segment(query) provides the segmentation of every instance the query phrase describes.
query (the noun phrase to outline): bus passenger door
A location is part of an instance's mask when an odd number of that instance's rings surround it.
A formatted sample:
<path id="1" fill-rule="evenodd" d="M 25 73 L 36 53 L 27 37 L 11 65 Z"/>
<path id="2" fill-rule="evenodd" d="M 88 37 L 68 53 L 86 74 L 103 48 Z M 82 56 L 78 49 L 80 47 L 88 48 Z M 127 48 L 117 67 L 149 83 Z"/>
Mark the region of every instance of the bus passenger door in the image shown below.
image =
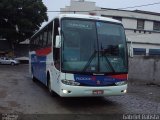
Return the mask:
<path id="1" fill-rule="evenodd" d="M 59 85 L 60 80 L 59 82 L 60 79 L 60 48 L 54 48 L 54 68 L 52 74 L 53 72 L 53 87 L 56 92 L 60 92 L 58 91 Z"/>
<path id="2" fill-rule="evenodd" d="M 53 58 L 54 62 L 53 66 L 54 66 L 52 70 L 53 70 L 52 73 L 52 78 L 53 76 L 52 81 L 53 79 L 52 84 L 53 90 L 58 93 L 59 91 L 58 92 L 59 88 L 60 73 L 60 48 L 56 48 L 55 46 L 56 42 L 55 44 L 56 40 L 56 36 L 61 34 L 59 32 L 61 31 L 58 30 L 59 26 L 59 19 L 55 19 L 54 22 L 54 23 L 53 27 L 54 25 L 53 29 L 54 27 L 53 31 L 54 35 L 53 33 Z"/>

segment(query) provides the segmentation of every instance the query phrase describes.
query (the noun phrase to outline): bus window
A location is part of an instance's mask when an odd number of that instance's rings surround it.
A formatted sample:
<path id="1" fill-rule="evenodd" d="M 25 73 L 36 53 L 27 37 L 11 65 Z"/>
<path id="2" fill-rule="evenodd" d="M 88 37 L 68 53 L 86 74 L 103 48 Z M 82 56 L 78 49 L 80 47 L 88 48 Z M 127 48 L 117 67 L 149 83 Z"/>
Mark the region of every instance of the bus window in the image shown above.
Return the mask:
<path id="1" fill-rule="evenodd" d="M 34 49 L 37 49 L 38 47 L 39 40 L 39 36 L 38 36 L 35 38 Z"/>
<path id="2" fill-rule="evenodd" d="M 43 47 L 46 47 L 47 43 L 47 33 L 48 35 L 47 30 L 45 30 L 43 34 Z"/>
<path id="3" fill-rule="evenodd" d="M 51 22 L 48 27 L 48 41 L 47 46 L 52 46 L 52 34 L 53 26 L 53 22 Z"/>
<path id="4" fill-rule="evenodd" d="M 30 40 L 30 46 L 29 46 L 31 51 L 35 50 L 34 49 L 34 46 L 35 38 L 34 38 Z"/>
<path id="5" fill-rule="evenodd" d="M 40 47 L 40 49 L 43 45 L 43 34 L 41 34 L 40 37 L 38 47 Z"/>

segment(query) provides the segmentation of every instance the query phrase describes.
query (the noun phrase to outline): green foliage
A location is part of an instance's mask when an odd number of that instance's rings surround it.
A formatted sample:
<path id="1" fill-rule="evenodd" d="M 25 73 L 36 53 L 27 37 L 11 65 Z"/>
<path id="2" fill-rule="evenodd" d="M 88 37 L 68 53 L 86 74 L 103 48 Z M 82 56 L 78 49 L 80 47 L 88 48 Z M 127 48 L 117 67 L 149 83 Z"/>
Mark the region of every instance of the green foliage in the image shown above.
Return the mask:
<path id="1" fill-rule="evenodd" d="M 5 38 L 11 41 L 13 42 L 11 43 L 18 43 L 28 38 L 37 30 L 38 30 L 43 22 L 48 20 L 47 13 L 47 9 L 45 5 L 43 4 L 42 0 L 0 0 L 0 35 Z"/>

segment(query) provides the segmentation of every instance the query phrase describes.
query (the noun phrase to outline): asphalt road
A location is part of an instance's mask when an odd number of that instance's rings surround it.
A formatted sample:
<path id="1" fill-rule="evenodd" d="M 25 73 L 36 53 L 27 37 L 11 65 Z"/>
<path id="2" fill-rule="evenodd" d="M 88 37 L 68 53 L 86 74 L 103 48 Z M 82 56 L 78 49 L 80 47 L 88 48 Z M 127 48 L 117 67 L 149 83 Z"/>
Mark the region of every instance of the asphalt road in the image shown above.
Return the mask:
<path id="1" fill-rule="evenodd" d="M 160 92 L 160 87 L 156 85 L 147 85 L 144 83 L 129 83 L 128 92 L 125 96 L 113 96 L 97 98 L 92 97 L 90 98 L 63 98 L 51 96 L 48 92 L 45 86 L 38 82 L 32 82 L 32 81 L 28 73 L 28 65 L 11 66 L 5 65 L 0 65 L 0 113 L 5 113 L 28 114 L 94 114 L 92 115 L 99 114 L 155 114 L 160 114 L 160 97 L 159 90 Z"/>

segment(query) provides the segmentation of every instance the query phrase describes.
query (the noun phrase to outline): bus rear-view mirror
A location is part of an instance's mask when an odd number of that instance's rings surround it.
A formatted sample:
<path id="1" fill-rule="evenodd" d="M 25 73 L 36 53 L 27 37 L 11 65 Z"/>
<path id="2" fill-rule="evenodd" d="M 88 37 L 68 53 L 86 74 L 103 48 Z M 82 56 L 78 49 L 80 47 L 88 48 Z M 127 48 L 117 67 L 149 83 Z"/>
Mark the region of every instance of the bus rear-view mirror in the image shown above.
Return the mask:
<path id="1" fill-rule="evenodd" d="M 58 34 L 56 37 L 56 41 L 55 46 L 56 48 L 60 48 L 61 46 L 61 38 Z"/>

